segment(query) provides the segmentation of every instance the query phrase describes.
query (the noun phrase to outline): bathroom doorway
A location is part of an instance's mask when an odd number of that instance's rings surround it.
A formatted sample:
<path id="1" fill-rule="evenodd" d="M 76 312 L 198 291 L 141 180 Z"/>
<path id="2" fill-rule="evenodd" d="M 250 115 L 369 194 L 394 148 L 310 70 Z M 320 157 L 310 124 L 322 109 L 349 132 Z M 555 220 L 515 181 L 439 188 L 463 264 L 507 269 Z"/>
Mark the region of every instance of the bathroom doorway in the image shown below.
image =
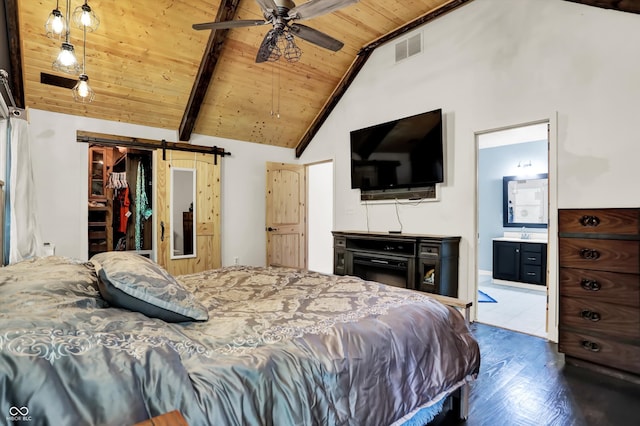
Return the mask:
<path id="1" fill-rule="evenodd" d="M 548 180 L 549 162 L 549 121 L 478 133 L 476 137 L 477 169 L 477 288 L 478 292 L 477 321 L 483 323 L 546 338 L 547 328 L 548 264 L 547 260 L 548 244 L 549 192 Z M 519 200 L 514 211 L 514 200 Z M 515 213 L 517 220 L 512 220 Z"/>

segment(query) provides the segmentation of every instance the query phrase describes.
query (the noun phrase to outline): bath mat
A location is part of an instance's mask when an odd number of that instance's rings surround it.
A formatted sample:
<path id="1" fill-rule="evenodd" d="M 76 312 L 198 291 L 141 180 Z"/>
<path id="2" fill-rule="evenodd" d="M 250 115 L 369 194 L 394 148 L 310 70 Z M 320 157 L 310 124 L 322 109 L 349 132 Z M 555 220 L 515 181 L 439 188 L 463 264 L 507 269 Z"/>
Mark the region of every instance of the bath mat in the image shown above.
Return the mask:
<path id="1" fill-rule="evenodd" d="M 493 298 L 487 294 L 482 291 L 478 290 L 478 302 L 481 303 L 497 303 L 497 301 Z"/>

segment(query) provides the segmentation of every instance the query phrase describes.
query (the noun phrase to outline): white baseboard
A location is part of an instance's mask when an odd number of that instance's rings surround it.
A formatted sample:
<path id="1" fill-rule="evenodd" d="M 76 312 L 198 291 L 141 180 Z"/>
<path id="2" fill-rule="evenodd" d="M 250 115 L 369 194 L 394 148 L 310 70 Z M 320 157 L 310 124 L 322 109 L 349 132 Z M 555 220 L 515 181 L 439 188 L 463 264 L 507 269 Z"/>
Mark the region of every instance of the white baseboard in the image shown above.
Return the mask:
<path id="1" fill-rule="evenodd" d="M 525 289 L 538 291 L 542 292 L 546 292 L 547 288 L 546 286 L 510 281 L 497 279 L 493 279 L 492 282 L 494 284 L 507 286 L 520 288 Z"/>

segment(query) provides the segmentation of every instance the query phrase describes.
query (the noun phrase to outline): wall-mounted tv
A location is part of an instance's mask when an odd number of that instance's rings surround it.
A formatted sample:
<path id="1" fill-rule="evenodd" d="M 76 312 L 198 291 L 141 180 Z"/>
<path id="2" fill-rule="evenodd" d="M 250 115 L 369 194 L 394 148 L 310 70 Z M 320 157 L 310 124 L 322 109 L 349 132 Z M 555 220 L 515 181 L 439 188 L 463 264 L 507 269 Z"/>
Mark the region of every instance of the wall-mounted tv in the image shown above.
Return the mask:
<path id="1" fill-rule="evenodd" d="M 352 188 L 359 188 L 363 190 L 386 190 L 398 188 L 419 188 L 443 182 L 443 137 L 441 109 L 435 110 L 353 131 L 350 133 L 351 153 L 351 174 Z"/>

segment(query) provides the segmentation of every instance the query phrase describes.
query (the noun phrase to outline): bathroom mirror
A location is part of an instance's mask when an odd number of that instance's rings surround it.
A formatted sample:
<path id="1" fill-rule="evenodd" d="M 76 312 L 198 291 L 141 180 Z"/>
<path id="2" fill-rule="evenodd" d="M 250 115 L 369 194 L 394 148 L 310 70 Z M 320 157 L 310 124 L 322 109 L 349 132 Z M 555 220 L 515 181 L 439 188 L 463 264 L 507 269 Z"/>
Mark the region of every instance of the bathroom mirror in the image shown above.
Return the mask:
<path id="1" fill-rule="evenodd" d="M 172 247 L 171 259 L 175 259 L 196 257 L 196 227 L 193 225 L 196 224 L 196 169 L 184 168 L 171 167 L 170 227 Z"/>
<path id="2" fill-rule="evenodd" d="M 503 227 L 517 227 L 546 228 L 548 223 L 548 175 L 545 173 L 525 177 L 519 176 L 507 176 L 503 177 Z"/>

